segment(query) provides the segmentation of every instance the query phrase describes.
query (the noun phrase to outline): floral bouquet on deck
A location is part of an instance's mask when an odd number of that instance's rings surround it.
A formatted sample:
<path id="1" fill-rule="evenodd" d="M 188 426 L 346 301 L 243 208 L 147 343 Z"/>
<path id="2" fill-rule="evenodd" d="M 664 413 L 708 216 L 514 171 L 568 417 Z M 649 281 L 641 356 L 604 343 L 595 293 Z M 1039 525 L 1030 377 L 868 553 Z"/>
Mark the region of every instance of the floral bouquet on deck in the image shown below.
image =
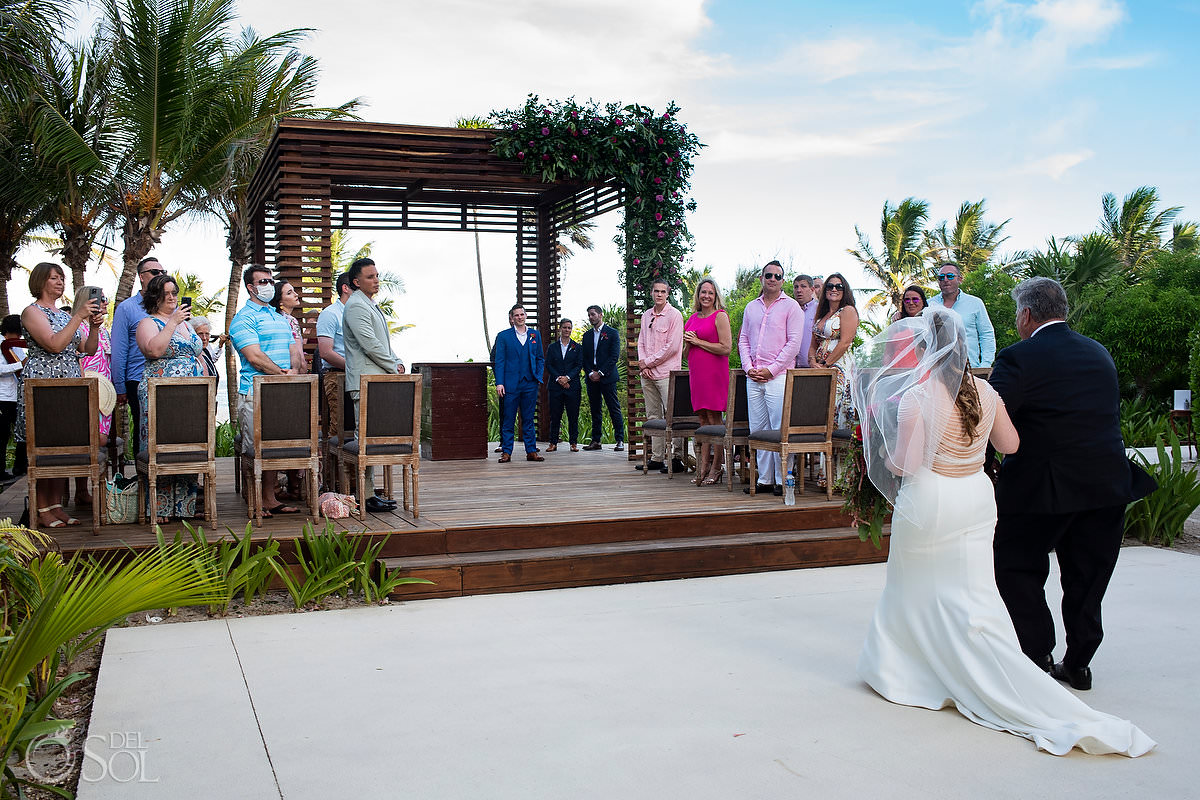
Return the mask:
<path id="1" fill-rule="evenodd" d="M 870 540 L 877 549 L 881 549 L 882 528 L 885 518 L 892 512 L 892 505 L 870 479 L 865 461 L 863 442 L 863 425 L 855 425 L 848 452 L 848 463 L 834 488 L 845 497 L 842 512 L 850 515 L 862 541 Z"/>

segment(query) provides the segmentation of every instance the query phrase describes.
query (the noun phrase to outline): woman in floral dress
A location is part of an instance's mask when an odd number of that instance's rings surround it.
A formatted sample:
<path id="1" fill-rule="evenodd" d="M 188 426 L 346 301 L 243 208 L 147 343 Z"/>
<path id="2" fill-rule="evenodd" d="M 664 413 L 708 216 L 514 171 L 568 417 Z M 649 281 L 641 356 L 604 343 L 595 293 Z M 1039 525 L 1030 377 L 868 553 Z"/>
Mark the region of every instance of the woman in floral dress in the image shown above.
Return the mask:
<path id="1" fill-rule="evenodd" d="M 29 291 L 35 299 L 20 315 L 28 348 L 21 381 L 32 378 L 81 378 L 80 354 L 94 354 L 98 347 L 98 331 L 105 318 L 101 303 L 95 300 L 77 307 L 74 313 L 61 310 L 58 305 L 66 289 L 65 271 L 57 264 L 46 262 L 36 265 L 29 275 Z M 37 486 L 36 509 L 30 509 L 31 523 L 39 527 L 54 528 L 80 524 L 79 520 L 66 513 L 59 501 L 66 490 L 66 479 L 39 480 Z M 14 436 L 18 442 L 26 441 L 25 399 L 22 385 L 18 393 L 18 415 Z M 80 326 L 89 318 L 92 326 L 86 338 L 80 333 Z M 107 437 L 101 436 L 101 446 L 107 444 Z"/>
<path id="2" fill-rule="evenodd" d="M 809 363 L 812 368 L 834 368 L 837 372 L 834 418 L 835 429 L 852 430 L 857 421 L 851 388 L 842 359 L 853 343 L 858 329 L 859 319 L 852 290 L 845 278 L 839 273 L 832 273 L 825 280 L 816 315 L 810 347 Z M 824 476 L 819 479 L 819 484 L 824 486 Z"/>
<path id="3" fill-rule="evenodd" d="M 150 315 L 138 324 L 136 335 L 138 345 L 146 358 L 144 373 L 138 389 L 141 412 L 139 422 L 141 443 L 149 442 L 148 400 L 149 379 L 159 377 L 192 377 L 206 374 L 200 354 L 202 342 L 187 322 L 191 316 L 190 309 L 178 304 L 178 285 L 170 275 L 159 275 L 152 279 L 143 294 L 143 306 Z M 195 515 L 198 492 L 198 477 L 191 475 L 158 477 L 154 496 L 157 517 L 187 519 Z"/>

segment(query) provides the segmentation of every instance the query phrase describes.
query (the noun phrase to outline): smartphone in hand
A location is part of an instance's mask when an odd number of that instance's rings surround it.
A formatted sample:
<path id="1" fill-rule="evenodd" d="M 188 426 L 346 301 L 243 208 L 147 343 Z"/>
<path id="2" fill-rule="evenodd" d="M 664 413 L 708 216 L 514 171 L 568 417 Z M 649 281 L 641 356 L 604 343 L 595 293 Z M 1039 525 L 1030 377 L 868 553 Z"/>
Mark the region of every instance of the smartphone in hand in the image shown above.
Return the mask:
<path id="1" fill-rule="evenodd" d="M 181 307 L 185 308 L 190 309 L 192 304 L 193 298 L 189 296 L 185 296 L 180 299 L 180 303 Z"/>

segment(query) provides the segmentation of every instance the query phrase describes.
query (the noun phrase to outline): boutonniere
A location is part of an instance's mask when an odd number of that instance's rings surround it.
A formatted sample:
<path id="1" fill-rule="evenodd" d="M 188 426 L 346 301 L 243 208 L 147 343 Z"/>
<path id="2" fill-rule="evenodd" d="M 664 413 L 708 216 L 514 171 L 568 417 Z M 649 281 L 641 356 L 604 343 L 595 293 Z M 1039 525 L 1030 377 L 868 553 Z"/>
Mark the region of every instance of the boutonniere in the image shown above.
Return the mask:
<path id="1" fill-rule="evenodd" d="M 602 332 L 600 336 L 600 340 L 603 341 L 607 339 L 608 338 L 606 333 Z"/>

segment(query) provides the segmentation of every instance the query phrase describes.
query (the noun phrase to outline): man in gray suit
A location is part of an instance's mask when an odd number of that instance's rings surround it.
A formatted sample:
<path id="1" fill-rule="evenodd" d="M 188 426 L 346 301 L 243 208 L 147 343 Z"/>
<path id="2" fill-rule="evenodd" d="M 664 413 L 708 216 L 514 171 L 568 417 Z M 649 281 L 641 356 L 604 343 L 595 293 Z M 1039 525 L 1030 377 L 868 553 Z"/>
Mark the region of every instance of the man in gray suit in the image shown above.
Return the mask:
<path id="1" fill-rule="evenodd" d="M 354 402 L 356 417 L 358 412 L 360 376 L 365 375 L 390 374 L 404 374 L 405 366 L 391 348 L 386 318 L 373 299 L 380 289 L 379 273 L 374 261 L 369 258 L 360 258 L 353 262 L 348 272 L 349 284 L 354 290 L 345 304 L 343 319 L 343 336 L 346 366 L 346 387 Z M 396 506 L 395 501 L 375 496 L 373 492 L 363 492 L 367 495 L 366 510 L 375 513 L 393 510 Z M 366 471 L 366 482 L 374 488 L 374 471 L 369 466 Z"/>

